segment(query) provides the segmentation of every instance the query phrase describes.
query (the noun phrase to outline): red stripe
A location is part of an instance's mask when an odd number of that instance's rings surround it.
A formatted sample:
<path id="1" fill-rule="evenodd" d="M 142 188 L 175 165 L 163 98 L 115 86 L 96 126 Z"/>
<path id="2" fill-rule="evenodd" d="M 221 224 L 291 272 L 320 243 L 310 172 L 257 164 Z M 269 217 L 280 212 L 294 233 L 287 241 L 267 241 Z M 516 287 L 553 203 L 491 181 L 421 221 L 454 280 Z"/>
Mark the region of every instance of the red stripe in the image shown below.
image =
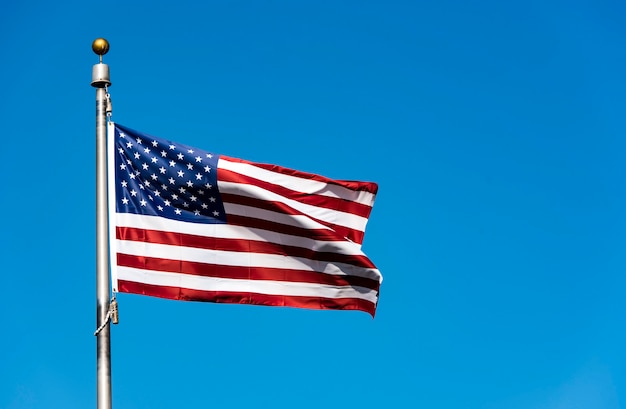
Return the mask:
<path id="1" fill-rule="evenodd" d="M 116 227 L 116 235 L 118 239 L 162 244 L 178 246 L 236 252 L 270 254 L 304 258 L 310 260 L 328 262 L 338 262 L 364 268 L 376 268 L 368 258 L 362 255 L 348 255 L 332 252 L 322 252 L 295 246 L 281 245 L 275 243 L 252 240 L 219 238 L 172 232 L 125 227 Z"/>
<path id="2" fill-rule="evenodd" d="M 290 235 L 308 238 L 321 241 L 338 241 L 345 242 L 346 240 L 345 236 L 343 236 L 332 230 L 326 229 L 309 229 L 301 227 L 277 223 L 270 220 L 259 219 L 245 216 L 235 215 L 227 215 L 227 221 L 229 225 L 266 230 L 282 234 Z"/>
<path id="3" fill-rule="evenodd" d="M 340 286 L 362 287 L 378 291 L 380 286 L 377 281 L 363 277 L 334 275 L 302 270 L 258 267 L 220 265 L 196 262 L 139 256 L 117 253 L 117 265 L 144 270 L 158 271 L 219 278 L 291 282 L 298 282 Z"/>
<path id="4" fill-rule="evenodd" d="M 331 179 L 326 177 L 314 174 L 283 167 L 277 165 L 257 163 L 222 155 L 220 157 L 230 162 L 244 163 L 251 165 L 270 171 L 309 180 L 313 180 L 319 182 L 342 187 L 354 191 L 365 191 L 375 195 L 378 190 L 378 184 L 371 182 L 349 181 Z M 222 168 L 218 170 L 221 172 Z"/>
<path id="5" fill-rule="evenodd" d="M 314 240 L 327 241 L 345 241 L 347 237 L 358 244 L 361 244 L 364 236 L 363 232 L 352 231 L 354 240 L 334 230 L 322 229 L 310 229 L 294 226 L 277 223 L 272 221 L 237 215 L 227 215 L 227 222 L 232 225 L 250 228 L 255 228 L 262 229 L 284 234 L 310 238 Z"/>
<path id="6" fill-rule="evenodd" d="M 280 185 L 271 183 L 229 170 L 220 168 L 218 174 L 218 182 L 221 181 L 257 186 L 286 198 L 305 204 L 314 206 L 343 212 L 357 215 L 363 217 L 368 218 L 371 212 L 371 206 L 344 199 L 295 191 Z M 229 192 L 221 187 L 220 192 Z"/>
<path id="7" fill-rule="evenodd" d="M 248 304 L 271 306 L 280 306 L 313 309 L 357 310 L 367 312 L 374 318 L 376 305 L 366 300 L 355 298 L 348 298 L 332 299 L 320 297 L 289 296 L 269 295 L 246 292 L 204 291 L 176 287 L 160 286 L 138 283 L 130 281 L 118 280 L 118 291 L 177 300 L 210 302 L 219 303 Z"/>
<path id="8" fill-rule="evenodd" d="M 284 203 L 265 200 L 232 194 L 225 193 L 221 193 L 221 197 L 224 203 L 229 203 L 242 205 L 271 211 L 288 215 L 304 215 L 313 220 L 335 231 L 341 239 L 346 238 L 354 242 L 361 244 L 364 236 L 364 232 L 359 230 L 353 229 L 343 226 L 334 224 L 317 219 L 294 209 Z M 232 215 L 227 215 L 227 222 L 230 223 Z"/>

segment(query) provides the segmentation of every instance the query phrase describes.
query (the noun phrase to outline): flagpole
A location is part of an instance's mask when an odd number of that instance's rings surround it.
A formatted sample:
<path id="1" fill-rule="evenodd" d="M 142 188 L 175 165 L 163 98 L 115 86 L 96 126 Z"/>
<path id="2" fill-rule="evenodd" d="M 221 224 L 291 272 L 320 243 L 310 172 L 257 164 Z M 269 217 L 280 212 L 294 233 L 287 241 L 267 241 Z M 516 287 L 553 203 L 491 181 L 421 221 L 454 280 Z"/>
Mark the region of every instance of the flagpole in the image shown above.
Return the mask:
<path id="1" fill-rule="evenodd" d="M 92 50 L 99 56 L 100 62 L 93 66 L 91 85 L 96 88 L 96 248 L 96 269 L 97 326 L 100 330 L 97 334 L 97 409 L 111 409 L 112 404 L 111 387 L 110 324 L 108 326 L 110 298 L 110 287 L 108 257 L 108 224 L 107 199 L 106 133 L 107 87 L 111 85 L 108 65 L 102 63 L 102 56 L 109 51 L 109 42 L 101 37 L 92 42 Z"/>

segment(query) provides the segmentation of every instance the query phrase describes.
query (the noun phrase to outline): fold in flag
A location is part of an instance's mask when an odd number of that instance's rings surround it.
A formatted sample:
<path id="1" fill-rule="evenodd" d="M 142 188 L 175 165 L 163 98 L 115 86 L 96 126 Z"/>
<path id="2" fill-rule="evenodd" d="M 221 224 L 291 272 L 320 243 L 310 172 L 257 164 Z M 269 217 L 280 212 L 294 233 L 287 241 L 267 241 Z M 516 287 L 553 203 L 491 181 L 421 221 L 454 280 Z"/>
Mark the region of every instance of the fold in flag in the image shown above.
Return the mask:
<path id="1" fill-rule="evenodd" d="M 335 180 L 274 165 L 260 164 L 216 154 L 152 136 L 110 122 L 108 130 L 109 232 L 111 271 L 114 291 L 140 294 L 170 299 L 323 309 L 361 310 L 375 315 L 382 275 L 361 249 L 365 229 L 377 191 L 376 183 Z"/>

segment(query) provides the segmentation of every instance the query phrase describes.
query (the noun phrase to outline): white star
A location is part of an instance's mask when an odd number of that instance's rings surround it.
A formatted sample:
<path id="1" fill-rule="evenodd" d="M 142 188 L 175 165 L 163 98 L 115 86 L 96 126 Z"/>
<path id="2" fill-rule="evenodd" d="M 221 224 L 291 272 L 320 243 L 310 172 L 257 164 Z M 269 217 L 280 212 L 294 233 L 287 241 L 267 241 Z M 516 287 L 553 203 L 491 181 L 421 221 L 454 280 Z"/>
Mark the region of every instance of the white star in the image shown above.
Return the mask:
<path id="1" fill-rule="evenodd" d="M 123 148 L 118 148 L 118 151 L 121 155 L 124 151 Z"/>
<path id="2" fill-rule="evenodd" d="M 190 163 L 188 163 L 187 166 L 188 170 L 193 170 L 193 165 Z"/>
<path id="3" fill-rule="evenodd" d="M 144 186 L 140 183 L 139 185 L 138 185 L 141 190 L 145 190 Z"/>
<path id="4" fill-rule="evenodd" d="M 216 217 L 219 216 L 220 213 L 217 211 L 213 211 L 212 213 L 214 214 L 212 215 Z"/>
<path id="5" fill-rule="evenodd" d="M 201 195 L 205 194 L 204 193 L 204 191 L 202 190 L 198 190 L 198 194 Z"/>
<path id="6" fill-rule="evenodd" d="M 135 177 L 136 177 L 134 173 L 130 173 L 129 176 L 131 179 L 135 179 Z"/>
<path id="7" fill-rule="evenodd" d="M 190 150 L 189 148 L 188 153 L 193 154 L 194 152 L 191 148 Z"/>
<path id="8" fill-rule="evenodd" d="M 176 164 L 176 162 L 172 160 L 169 162 L 170 167 L 174 167 Z"/>
<path id="9" fill-rule="evenodd" d="M 132 164 L 131 160 L 127 159 L 126 160 L 127 164 L 130 165 Z"/>
<path id="10" fill-rule="evenodd" d="M 172 194 L 171 198 L 174 200 L 178 200 L 178 195 L 176 194 Z"/>
<path id="11" fill-rule="evenodd" d="M 163 183 L 161 187 L 163 190 L 167 190 L 167 186 L 164 184 Z"/>
<path id="12" fill-rule="evenodd" d="M 162 152 L 161 150 L 161 155 L 162 157 L 166 157 L 167 155 L 167 153 L 164 149 Z"/>
<path id="13" fill-rule="evenodd" d="M 178 177 L 182 178 L 184 176 L 184 172 L 182 170 L 177 172 L 178 176 Z"/>
<path id="14" fill-rule="evenodd" d="M 143 169 L 146 170 L 147 170 L 149 166 L 145 163 L 143 163 L 142 166 Z"/>
<path id="15" fill-rule="evenodd" d="M 165 206 L 170 206 L 170 201 L 169 200 L 165 200 L 164 202 Z"/>
<path id="16" fill-rule="evenodd" d="M 157 147 L 158 146 L 158 142 L 153 140 L 152 143 L 151 141 L 153 147 Z"/>
<path id="17" fill-rule="evenodd" d="M 144 150 L 145 153 L 148 154 L 150 153 L 150 150 L 147 146 Z"/>
<path id="18" fill-rule="evenodd" d="M 144 207 L 145 207 L 147 203 L 143 198 L 140 202 L 140 205 Z"/>
<path id="19" fill-rule="evenodd" d="M 197 217 L 198 216 L 200 215 L 200 212 L 197 210 L 195 210 L 194 213 Z"/>
<path id="20" fill-rule="evenodd" d="M 125 170 L 126 169 L 126 165 L 122 163 L 121 165 L 120 163 L 120 168 L 121 170 Z"/>
<path id="21" fill-rule="evenodd" d="M 121 183 L 122 187 L 126 188 L 127 186 L 127 182 L 123 180 L 122 182 L 121 180 Z"/>
<path id="22" fill-rule="evenodd" d="M 209 198 L 210 202 L 216 202 L 216 198 L 215 197 L 211 197 Z"/>
<path id="23" fill-rule="evenodd" d="M 158 178 L 156 174 L 153 173 L 151 176 L 152 180 L 157 180 L 157 178 Z"/>
<path id="24" fill-rule="evenodd" d="M 166 173 L 166 169 L 164 167 L 160 167 L 159 170 L 161 174 L 165 174 Z"/>
<path id="25" fill-rule="evenodd" d="M 175 146 L 173 145 L 169 145 L 169 149 L 172 150 L 176 149 L 175 148 Z"/>
<path id="26" fill-rule="evenodd" d="M 156 157 L 152 157 L 151 162 L 153 163 L 157 163 L 158 159 Z"/>
<path id="27" fill-rule="evenodd" d="M 168 180 L 170 184 L 175 184 L 175 181 L 171 176 Z"/>
<path id="28" fill-rule="evenodd" d="M 125 134 L 126 133 L 120 132 L 119 136 L 121 137 L 119 138 L 123 138 L 127 135 Z"/>
<path id="29" fill-rule="evenodd" d="M 125 205 L 127 205 L 129 201 L 128 199 L 124 197 L 122 200 L 122 203 Z"/>
<path id="30" fill-rule="evenodd" d="M 163 211 L 163 207 L 159 205 L 157 206 L 158 210 L 162 212 Z"/>
<path id="31" fill-rule="evenodd" d="M 126 144 L 127 148 L 130 148 L 134 145 L 130 142 L 129 142 Z"/>
<path id="32" fill-rule="evenodd" d="M 135 159 L 139 159 L 140 155 L 138 152 L 135 152 L 134 155 Z"/>
<path id="33" fill-rule="evenodd" d="M 205 166 L 204 168 L 205 172 L 209 173 L 211 169 L 209 166 Z"/>
<path id="34" fill-rule="evenodd" d="M 148 195 L 149 200 L 154 201 L 153 197 L 150 195 Z"/>
<path id="35" fill-rule="evenodd" d="M 203 159 L 199 156 L 198 156 L 194 159 L 196 159 L 196 162 L 201 162 L 202 160 Z"/>
<path id="36" fill-rule="evenodd" d="M 207 208 L 208 210 L 208 205 L 204 203 L 203 204 L 202 202 L 201 207 L 206 210 Z"/>
<path id="37" fill-rule="evenodd" d="M 180 187 L 179 190 L 180 193 L 183 194 L 187 191 L 186 190 L 184 187 Z"/>
<path id="38" fill-rule="evenodd" d="M 180 209 L 175 209 L 175 213 L 178 215 L 182 215 L 180 214 L 182 213 Z"/>
<path id="39" fill-rule="evenodd" d="M 202 174 L 198 173 L 195 175 L 197 180 L 201 180 L 202 178 Z"/>
<path id="40" fill-rule="evenodd" d="M 139 138 L 136 139 L 136 140 L 138 144 L 142 144 L 142 140 Z"/>
<path id="41" fill-rule="evenodd" d="M 197 200 L 197 196 L 196 198 L 193 194 L 190 198 L 191 201 L 194 202 Z"/>
<path id="42" fill-rule="evenodd" d="M 184 202 L 183 205 L 186 209 L 187 208 L 189 207 L 189 204 L 186 202 Z"/>
<path id="43" fill-rule="evenodd" d="M 193 183 L 190 181 L 189 181 L 186 183 L 188 187 L 192 188 L 193 187 Z"/>
<path id="44" fill-rule="evenodd" d="M 134 189 L 130 191 L 131 194 L 134 198 L 137 194 L 137 193 Z"/>
<path id="45" fill-rule="evenodd" d="M 207 159 L 208 158 L 212 158 L 214 156 L 211 154 L 206 154 Z"/>
<path id="46" fill-rule="evenodd" d="M 177 157 L 179 160 L 183 160 L 184 156 L 182 153 L 179 153 L 177 156 Z"/>
<path id="47" fill-rule="evenodd" d="M 144 183 L 146 187 L 149 187 L 150 185 L 150 181 L 146 180 Z"/>
<path id="48" fill-rule="evenodd" d="M 159 197 L 160 196 L 160 192 L 159 190 L 155 190 L 154 192 L 155 196 Z"/>
<path id="49" fill-rule="evenodd" d="M 210 183 L 206 183 L 205 186 L 207 189 L 211 189 L 212 187 L 212 185 Z"/>

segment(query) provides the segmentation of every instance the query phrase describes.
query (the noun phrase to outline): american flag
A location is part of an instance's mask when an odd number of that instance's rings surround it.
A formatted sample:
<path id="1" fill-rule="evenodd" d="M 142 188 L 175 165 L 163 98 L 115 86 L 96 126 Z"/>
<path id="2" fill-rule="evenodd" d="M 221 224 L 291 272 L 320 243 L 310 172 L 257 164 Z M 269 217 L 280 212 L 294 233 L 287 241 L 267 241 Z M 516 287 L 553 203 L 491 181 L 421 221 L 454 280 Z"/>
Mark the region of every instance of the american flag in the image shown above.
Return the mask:
<path id="1" fill-rule="evenodd" d="M 135 293 L 171 299 L 323 309 L 361 310 L 375 315 L 382 275 L 361 249 L 365 229 L 377 191 L 376 183 L 335 180 L 274 165 L 260 164 L 216 154 L 152 136 L 110 122 L 108 138 L 109 178 L 110 261 L 114 292 Z"/>

